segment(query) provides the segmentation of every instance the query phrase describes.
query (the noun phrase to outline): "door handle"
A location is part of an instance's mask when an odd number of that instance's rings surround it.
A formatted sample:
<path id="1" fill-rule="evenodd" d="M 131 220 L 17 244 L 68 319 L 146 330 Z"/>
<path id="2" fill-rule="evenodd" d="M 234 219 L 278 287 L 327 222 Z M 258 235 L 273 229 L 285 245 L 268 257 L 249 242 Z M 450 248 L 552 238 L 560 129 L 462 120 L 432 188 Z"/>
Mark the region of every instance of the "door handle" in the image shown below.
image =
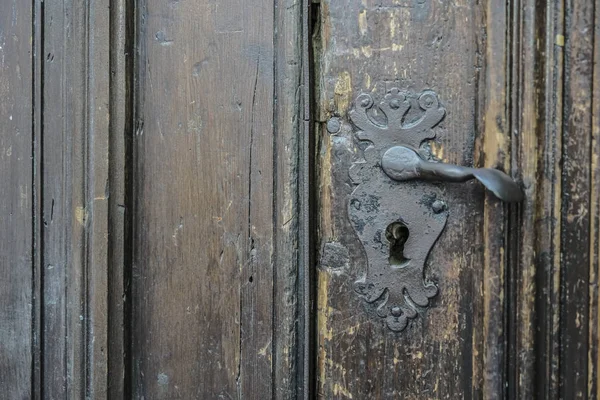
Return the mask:
<path id="1" fill-rule="evenodd" d="M 506 202 L 519 202 L 523 200 L 523 194 L 519 186 L 507 175 L 501 171 L 490 168 L 473 168 L 438 162 L 425 161 L 415 150 L 404 146 L 394 146 L 386 151 L 382 157 L 381 166 L 385 173 L 393 180 L 402 181 L 417 179 L 454 182 L 463 182 L 476 179 L 480 182 L 498 198 Z"/>
<path id="2" fill-rule="evenodd" d="M 366 264 L 363 273 L 354 283 L 354 291 L 367 302 L 369 312 L 384 320 L 389 329 L 398 332 L 404 330 L 410 321 L 422 314 L 438 291 L 437 285 L 426 278 L 424 271 L 429 253 L 446 225 L 452 204 L 447 205 L 442 199 L 443 193 L 438 187 L 424 183 L 402 185 L 389 181 L 406 181 L 411 180 L 461 182 L 476 179 L 501 200 L 508 202 L 519 202 L 524 198 L 520 186 L 503 172 L 490 168 L 474 168 L 426 160 L 418 150 L 422 144 L 436 137 L 434 129 L 445 116 L 445 108 L 441 105 L 435 92 L 428 90 L 418 93 L 391 87 L 376 104 L 371 94 L 363 93 L 358 95 L 348 115 L 355 129 L 356 157 L 348 172 L 354 188 L 348 200 L 348 216 L 364 251 Z M 330 132 L 339 131 L 339 124 L 333 122 L 327 125 Z M 367 142 L 366 146 L 358 145 Z"/>

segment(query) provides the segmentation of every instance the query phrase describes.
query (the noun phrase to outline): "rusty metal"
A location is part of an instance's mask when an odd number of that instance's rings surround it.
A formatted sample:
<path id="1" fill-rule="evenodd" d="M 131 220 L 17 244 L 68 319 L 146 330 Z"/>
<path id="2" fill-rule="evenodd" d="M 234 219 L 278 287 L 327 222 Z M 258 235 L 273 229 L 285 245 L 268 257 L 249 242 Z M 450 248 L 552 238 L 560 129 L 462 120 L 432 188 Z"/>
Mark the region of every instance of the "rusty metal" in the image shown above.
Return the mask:
<path id="1" fill-rule="evenodd" d="M 350 197 L 348 204 L 349 217 L 366 253 L 368 264 L 365 275 L 353 284 L 355 291 L 373 306 L 375 312 L 393 332 L 405 330 L 409 320 L 414 318 L 429 305 L 429 300 L 437 294 L 438 287 L 424 278 L 424 266 L 429 253 L 445 226 L 448 215 L 448 206 L 441 200 L 435 187 L 419 181 L 419 179 L 461 182 L 476 178 L 499 198 L 506 201 L 520 201 L 523 193 L 512 179 L 500 171 L 487 168 L 471 168 L 429 161 L 423 158 L 418 150 L 423 141 L 435 138 L 433 128 L 445 117 L 445 109 L 440 105 L 437 94 L 431 90 L 416 94 L 392 88 L 376 107 L 370 94 L 362 94 L 358 96 L 349 115 L 356 128 L 356 139 L 368 142 L 361 159 L 350 168 L 350 175 L 356 187 Z"/>

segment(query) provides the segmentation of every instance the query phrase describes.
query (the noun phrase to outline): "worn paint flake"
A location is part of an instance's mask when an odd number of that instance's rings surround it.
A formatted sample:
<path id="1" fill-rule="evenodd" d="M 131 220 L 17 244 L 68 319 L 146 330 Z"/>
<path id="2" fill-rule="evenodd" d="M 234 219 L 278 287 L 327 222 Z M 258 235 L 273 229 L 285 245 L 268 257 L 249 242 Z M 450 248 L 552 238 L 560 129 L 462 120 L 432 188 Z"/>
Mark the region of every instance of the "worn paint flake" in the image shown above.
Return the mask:
<path id="1" fill-rule="evenodd" d="M 335 97 L 334 101 L 336 110 L 340 115 L 344 115 L 347 111 L 352 97 L 352 85 L 350 73 L 346 71 L 340 73 L 336 82 L 335 87 Z"/>

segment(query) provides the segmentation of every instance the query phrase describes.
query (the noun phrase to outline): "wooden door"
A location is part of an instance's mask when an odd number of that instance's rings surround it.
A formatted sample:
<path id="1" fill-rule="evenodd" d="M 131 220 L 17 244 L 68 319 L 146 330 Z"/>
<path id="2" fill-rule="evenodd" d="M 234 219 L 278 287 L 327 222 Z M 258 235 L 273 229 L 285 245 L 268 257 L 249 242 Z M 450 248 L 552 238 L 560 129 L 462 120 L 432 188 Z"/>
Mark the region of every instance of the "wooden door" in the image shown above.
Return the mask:
<path id="1" fill-rule="evenodd" d="M 303 35 L 303 9 L 300 1 L 181 1 L 62 0 L 39 2 L 3 2 L 0 6 L 0 114 L 3 120 L 0 171 L 2 182 L 1 235 L 3 284 L 0 293 L 0 397 L 9 399 L 116 398 L 154 399 L 293 398 L 303 393 L 302 360 L 303 294 L 305 239 L 299 236 L 300 189 L 299 150 L 303 145 L 304 114 Z"/>
<path id="2" fill-rule="evenodd" d="M 317 394 L 323 398 L 596 398 L 598 394 L 598 150 L 599 119 L 598 98 L 599 21 L 600 5 L 597 1 L 552 2 L 518 1 L 352 0 L 345 2 L 321 0 L 315 37 L 315 123 L 318 200 L 317 341 Z M 365 127 L 353 124 L 351 111 L 365 106 L 354 101 L 364 92 L 377 104 L 393 94 L 394 87 L 416 100 L 423 91 L 434 91 L 445 113 L 421 151 L 439 162 L 502 169 L 522 185 L 526 199 L 519 204 L 505 205 L 476 183 L 418 183 L 447 205 L 447 224 L 429 254 L 422 279 L 425 285 L 437 284 L 437 295 L 421 308 L 400 333 L 388 328 L 376 309 L 382 300 L 369 303 L 357 296 L 355 282 L 363 279 L 369 267 L 367 246 L 390 246 L 382 237 L 361 243 L 349 204 L 359 182 L 347 173 L 355 165 L 365 165 L 366 145 L 357 139 L 357 132 Z M 373 192 L 372 200 L 356 207 L 377 207 L 393 195 L 396 202 L 416 201 L 409 196 L 422 188 L 404 182 L 392 188 L 397 192 Z M 387 124 L 380 114 L 371 118 L 381 125 Z M 412 102 L 418 113 L 425 113 L 425 106 Z M 429 204 L 435 199 L 416 200 Z M 408 113 L 404 123 L 412 122 Z"/>
<path id="3" fill-rule="evenodd" d="M 227 399 L 598 398 L 598 379 L 599 123 L 600 3 L 596 0 L 567 1 L 311 0 L 88 0 L 47 0 L 0 3 L 0 273 L 0 394 L 6 399 Z M 390 182 L 387 194 L 372 193 L 394 207 L 416 190 L 432 192 L 446 221 L 427 257 L 421 283 L 429 292 L 404 325 L 390 325 L 377 311 L 380 299 L 368 302 L 360 289 L 369 267 L 365 240 L 357 232 L 350 208 L 356 184 L 352 177 L 370 143 L 359 140 L 361 128 L 351 117 L 366 94 L 378 105 L 390 91 L 404 94 L 414 109 L 400 123 L 411 123 L 433 103 L 440 119 L 428 127 L 421 151 L 435 162 L 501 169 L 517 181 L 526 196 L 520 204 L 503 204 L 476 182 Z M 376 125 L 388 123 L 375 107 L 368 115 Z M 379 243 L 389 252 L 390 243 L 380 236 Z M 429 103 L 417 104 L 425 92 Z M 418 237 L 413 224 L 407 234 Z"/>

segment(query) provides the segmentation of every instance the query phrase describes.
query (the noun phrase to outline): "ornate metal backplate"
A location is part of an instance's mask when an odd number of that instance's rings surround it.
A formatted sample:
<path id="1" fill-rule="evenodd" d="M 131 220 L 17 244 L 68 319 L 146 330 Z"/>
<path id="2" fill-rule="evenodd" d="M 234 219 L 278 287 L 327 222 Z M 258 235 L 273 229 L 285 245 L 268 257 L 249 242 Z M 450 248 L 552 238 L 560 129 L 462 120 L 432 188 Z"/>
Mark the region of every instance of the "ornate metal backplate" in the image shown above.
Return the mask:
<path id="1" fill-rule="evenodd" d="M 424 279 L 424 266 L 429 253 L 448 220 L 445 204 L 439 200 L 435 187 L 429 183 L 419 181 L 399 182 L 390 179 L 381 168 L 381 161 L 384 153 L 397 146 L 409 147 L 417 150 L 424 141 L 436 137 L 433 128 L 444 118 L 445 110 L 439 103 L 436 93 L 427 90 L 417 95 L 394 88 L 390 90 L 376 107 L 369 93 L 358 96 L 349 116 L 355 126 L 358 140 L 368 142 L 363 158 L 351 167 L 350 175 L 356 186 L 348 203 L 349 217 L 366 253 L 368 263 L 365 275 L 354 284 L 355 291 L 374 307 L 375 314 L 384 319 L 390 330 L 399 331 L 405 330 L 409 319 L 415 318 L 438 292 L 437 285 Z"/>

